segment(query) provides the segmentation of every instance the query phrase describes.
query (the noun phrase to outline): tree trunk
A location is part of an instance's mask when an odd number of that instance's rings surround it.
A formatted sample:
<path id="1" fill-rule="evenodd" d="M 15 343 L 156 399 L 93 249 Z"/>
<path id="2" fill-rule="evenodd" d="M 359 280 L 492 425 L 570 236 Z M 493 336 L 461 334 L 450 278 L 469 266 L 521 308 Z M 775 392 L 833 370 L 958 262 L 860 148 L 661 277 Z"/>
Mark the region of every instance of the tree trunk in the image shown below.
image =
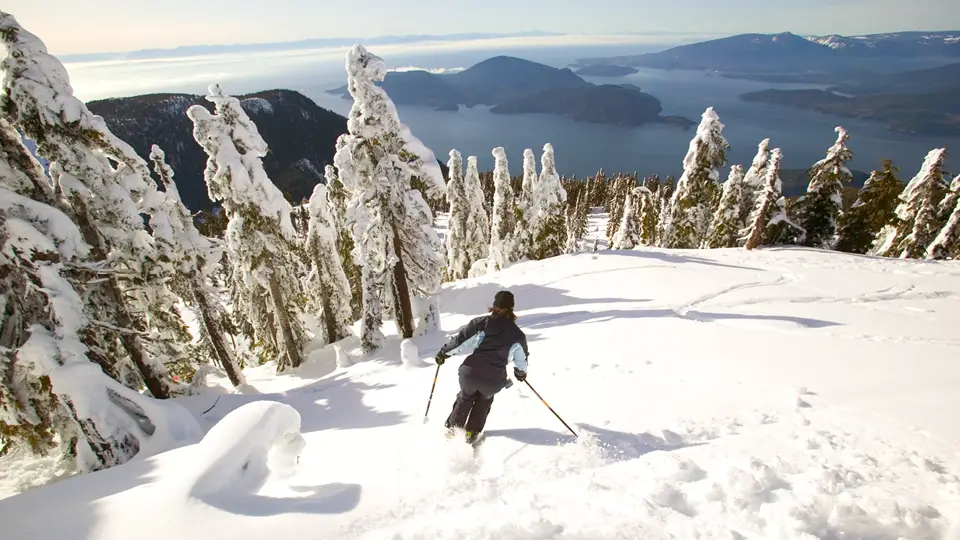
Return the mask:
<path id="1" fill-rule="evenodd" d="M 337 330 L 337 325 L 330 300 L 329 289 L 321 284 L 321 301 L 323 312 L 323 318 L 326 331 L 325 339 L 327 344 L 332 344 L 342 339 Z"/>
<path id="2" fill-rule="evenodd" d="M 402 245 L 398 233 L 394 226 L 393 233 L 393 247 L 398 260 L 394 268 L 395 295 L 396 299 L 395 312 L 397 322 L 400 329 L 402 337 L 405 339 L 413 337 L 414 328 L 410 294 L 403 262 L 402 253 Z"/>
<path id="3" fill-rule="evenodd" d="M 760 246 L 766 225 L 765 221 L 768 210 L 771 203 L 770 198 L 766 196 L 757 218 L 754 223 L 750 236 L 747 240 L 745 247 L 748 251 Z"/>
<path id="4" fill-rule="evenodd" d="M 116 326 L 127 331 L 119 332 L 119 338 L 124 348 L 142 376 L 146 387 L 154 398 L 163 399 L 171 397 L 171 388 L 164 379 L 163 374 L 156 371 L 155 367 L 147 362 L 139 336 L 128 332 L 136 331 L 117 279 L 114 275 L 109 275 L 102 285 L 106 291 L 113 305 L 112 313 Z M 106 251 L 99 233 L 90 218 L 86 205 L 79 196 L 74 196 L 72 202 L 76 210 L 75 215 L 77 223 L 83 235 L 85 242 L 91 246 L 91 254 L 94 261 L 106 261 Z"/>
<path id="5" fill-rule="evenodd" d="M 285 299 L 282 293 L 278 279 L 275 273 L 271 272 L 269 279 L 270 294 L 273 306 L 273 312 L 277 323 L 277 327 L 282 335 L 283 343 L 280 351 L 281 355 L 278 364 L 278 372 L 283 371 L 287 366 L 298 368 L 302 362 L 301 351 L 294 334 Z"/>
<path id="6" fill-rule="evenodd" d="M 219 318 L 214 312 L 201 285 L 194 283 L 192 289 L 193 295 L 198 307 L 201 321 L 205 328 L 208 339 L 221 366 L 224 370 L 233 386 L 238 386 L 244 382 L 244 377 L 235 357 L 225 343 L 223 326 Z"/>

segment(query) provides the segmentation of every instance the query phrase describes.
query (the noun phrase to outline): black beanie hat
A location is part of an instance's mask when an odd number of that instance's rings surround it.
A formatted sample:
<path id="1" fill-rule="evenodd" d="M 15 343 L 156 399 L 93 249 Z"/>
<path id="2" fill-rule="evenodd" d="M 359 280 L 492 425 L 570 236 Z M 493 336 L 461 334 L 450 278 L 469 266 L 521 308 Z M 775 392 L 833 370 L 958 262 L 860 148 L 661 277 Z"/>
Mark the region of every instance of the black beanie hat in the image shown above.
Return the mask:
<path id="1" fill-rule="evenodd" d="M 494 300 L 493 307 L 497 308 L 513 310 L 514 306 L 514 297 L 512 293 L 508 291 L 499 291 L 495 296 Z"/>

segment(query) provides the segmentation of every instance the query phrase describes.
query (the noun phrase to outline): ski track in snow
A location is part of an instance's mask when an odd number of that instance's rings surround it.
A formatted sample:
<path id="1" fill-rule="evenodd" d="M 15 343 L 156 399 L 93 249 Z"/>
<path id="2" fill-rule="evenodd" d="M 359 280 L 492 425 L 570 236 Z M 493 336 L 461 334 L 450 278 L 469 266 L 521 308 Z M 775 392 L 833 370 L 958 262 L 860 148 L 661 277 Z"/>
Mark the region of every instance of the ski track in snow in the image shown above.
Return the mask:
<path id="1" fill-rule="evenodd" d="M 780 248 L 757 250 L 588 252 L 520 264 L 501 273 L 446 285 L 441 300 L 443 334 L 416 337 L 402 346 L 394 335 L 378 356 L 346 368 L 334 368 L 328 351 L 318 351 L 300 372 L 276 376 L 271 365 L 249 369 L 245 393 L 223 395 L 208 415 L 211 396 L 181 399 L 210 432 L 199 444 L 95 474 L 64 481 L 0 501 L 0 529 L 4 540 L 231 538 L 235 540 L 272 538 L 573 540 L 643 539 L 960 540 L 960 378 L 957 371 L 960 267 L 953 263 L 925 264 Z M 497 395 L 480 450 L 442 437 L 442 423 L 457 390 L 456 357 L 440 371 L 427 425 L 421 423 L 435 368 L 429 359 L 451 331 L 485 310 L 495 291 L 511 288 L 531 347 L 530 381 L 581 436 L 576 441 L 523 383 Z M 43 519 L 51 507 L 62 508 L 63 526 Z M 598 218 L 591 213 L 591 234 L 604 234 Z"/>

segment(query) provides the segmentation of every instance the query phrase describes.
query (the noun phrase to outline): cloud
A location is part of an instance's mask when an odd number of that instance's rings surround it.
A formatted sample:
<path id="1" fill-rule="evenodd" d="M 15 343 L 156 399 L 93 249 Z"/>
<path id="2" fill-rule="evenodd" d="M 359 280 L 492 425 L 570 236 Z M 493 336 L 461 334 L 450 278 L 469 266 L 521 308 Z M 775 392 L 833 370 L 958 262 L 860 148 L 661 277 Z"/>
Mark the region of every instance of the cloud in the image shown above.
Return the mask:
<path id="1" fill-rule="evenodd" d="M 447 74 L 460 72 L 465 70 L 466 68 L 462 67 L 446 68 L 424 68 L 413 66 L 404 66 L 400 67 L 388 69 L 388 71 L 397 72 L 424 71 L 435 74 Z"/>

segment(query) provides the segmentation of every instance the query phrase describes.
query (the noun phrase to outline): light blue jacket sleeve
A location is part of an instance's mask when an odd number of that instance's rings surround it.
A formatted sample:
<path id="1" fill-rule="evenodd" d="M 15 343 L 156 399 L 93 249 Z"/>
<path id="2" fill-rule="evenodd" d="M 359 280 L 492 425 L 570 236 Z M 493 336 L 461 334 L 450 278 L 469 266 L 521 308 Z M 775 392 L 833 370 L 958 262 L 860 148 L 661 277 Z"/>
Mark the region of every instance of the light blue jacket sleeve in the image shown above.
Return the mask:
<path id="1" fill-rule="evenodd" d="M 477 348 L 485 337 L 485 333 L 481 330 L 458 346 L 448 351 L 447 354 L 451 356 L 455 356 L 461 354 L 468 354 Z"/>
<path id="2" fill-rule="evenodd" d="M 516 342 L 510 349 L 508 355 L 509 360 L 513 362 L 516 368 L 522 371 L 526 372 L 528 367 L 526 355 L 521 344 Z"/>

